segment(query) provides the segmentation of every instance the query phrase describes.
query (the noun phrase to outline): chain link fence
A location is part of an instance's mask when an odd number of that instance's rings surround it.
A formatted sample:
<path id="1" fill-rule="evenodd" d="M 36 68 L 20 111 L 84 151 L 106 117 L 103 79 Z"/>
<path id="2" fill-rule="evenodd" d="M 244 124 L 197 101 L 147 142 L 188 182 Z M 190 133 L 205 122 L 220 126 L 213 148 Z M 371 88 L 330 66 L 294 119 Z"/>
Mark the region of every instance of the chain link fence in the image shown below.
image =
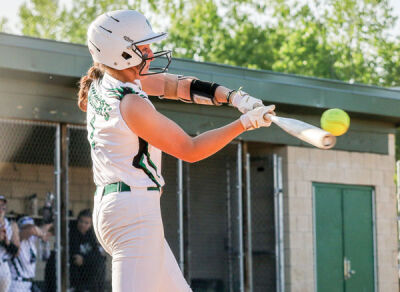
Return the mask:
<path id="1" fill-rule="evenodd" d="M 163 221 L 165 237 L 168 243 L 178 262 L 179 262 L 180 258 L 179 252 L 180 248 L 179 233 L 179 222 L 178 199 L 179 194 L 178 191 L 178 183 L 179 178 L 178 165 L 178 160 L 175 158 L 166 154 L 163 154 L 162 167 L 162 173 L 166 183 L 163 189 L 163 192 L 161 198 L 161 209 Z"/>
<path id="2" fill-rule="evenodd" d="M 251 208 L 252 238 L 253 288 L 253 292 L 272 291 L 276 291 L 276 261 L 274 211 L 274 195 L 273 158 L 272 157 L 255 157 L 251 158 L 250 168 L 251 176 Z"/>
<path id="3" fill-rule="evenodd" d="M 0 119 L 0 134 L 4 137 L 0 141 L 0 194 L 7 198 L 7 218 L 11 221 L 16 221 L 24 215 L 33 218 L 37 227 L 46 227 L 46 241 L 36 239 L 33 246 L 27 243 L 28 266 L 34 268 L 29 275 L 22 272 L 17 274 L 10 255 L 7 259 L 13 273 L 13 279 L 38 287 L 42 291 L 60 291 L 57 268 L 66 270 L 67 291 L 111 291 L 111 259 L 100 246 L 91 227 L 91 217 L 95 188 L 93 181 L 91 156 L 86 127 L 69 125 L 66 129 L 67 164 L 66 189 L 64 193 L 67 200 L 63 202 L 68 213 L 68 232 L 62 243 L 67 251 L 67 263 L 61 263 L 61 257 L 57 255 L 56 224 L 60 219 L 54 208 L 57 203 L 57 164 L 56 157 L 62 145 L 56 142 L 61 134 L 58 124 Z M 244 291 L 243 217 L 241 144 L 232 143 L 213 156 L 195 164 L 183 163 L 168 155 L 163 156 L 163 175 L 166 182 L 161 201 L 165 236 L 193 291 L 198 292 L 225 291 Z M 276 287 L 273 186 L 273 164 L 271 158 L 251 158 L 251 203 L 253 275 L 253 291 L 274 291 Z M 12 291 L 21 291 L 15 285 Z M 23 266 L 27 258 L 21 261 Z"/>
<path id="4" fill-rule="evenodd" d="M 190 165 L 187 173 L 190 177 L 188 190 L 190 195 L 189 214 L 188 246 L 184 246 L 189 250 L 189 276 L 193 291 L 240 291 L 240 262 L 241 248 L 239 244 L 239 223 L 241 219 L 238 210 L 239 189 L 238 180 L 238 145 L 232 144 L 211 157 L 202 161 Z"/>
<path id="5" fill-rule="evenodd" d="M 92 215 L 95 186 L 93 180 L 92 163 L 86 128 L 81 126 L 67 126 L 68 155 L 68 182 L 67 186 L 68 206 L 68 250 L 67 255 L 69 267 L 68 272 L 69 281 L 68 286 L 71 291 L 87 291 L 94 292 L 111 291 L 111 258 L 100 245 L 94 233 L 92 225 Z"/>
<path id="6" fill-rule="evenodd" d="M 55 228 L 53 213 L 55 194 L 55 157 L 57 124 L 0 119 L 0 178 L 0 194 L 7 198 L 5 216 L 8 220 L 9 224 L 19 226 L 19 230 L 7 227 L 8 223 L 1 218 L 0 223 L 12 243 L 14 239 L 12 233 L 19 233 L 21 249 L 18 254 L 12 253 L 11 250 L 5 251 L 4 247 L 0 247 L 3 264 L 7 263 L 11 273 L 11 284 L 8 291 L 29 291 L 33 285 L 45 292 L 46 286 L 45 277 L 46 265 L 50 255 L 50 251 L 55 243 L 54 233 Z M 41 238 L 31 235 L 40 233 Z M 3 265 L 2 272 L 8 269 Z M 32 220 L 28 219 L 24 216 L 29 216 Z M 55 277 L 50 280 L 55 282 Z M 4 243 L 5 238 L 1 238 Z"/>

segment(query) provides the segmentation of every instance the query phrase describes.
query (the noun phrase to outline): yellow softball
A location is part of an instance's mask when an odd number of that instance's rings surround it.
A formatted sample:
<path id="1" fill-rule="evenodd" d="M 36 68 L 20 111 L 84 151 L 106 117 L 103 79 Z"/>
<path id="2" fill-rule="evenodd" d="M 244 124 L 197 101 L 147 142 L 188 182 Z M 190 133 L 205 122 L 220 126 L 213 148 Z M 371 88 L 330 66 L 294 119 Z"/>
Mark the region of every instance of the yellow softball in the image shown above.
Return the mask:
<path id="1" fill-rule="evenodd" d="M 347 132 L 348 129 L 350 125 L 350 118 L 348 114 L 344 111 L 340 109 L 336 108 L 331 109 L 327 110 L 322 114 L 321 119 L 321 126 L 325 131 L 329 132 L 335 136 L 339 136 L 342 135 Z"/>

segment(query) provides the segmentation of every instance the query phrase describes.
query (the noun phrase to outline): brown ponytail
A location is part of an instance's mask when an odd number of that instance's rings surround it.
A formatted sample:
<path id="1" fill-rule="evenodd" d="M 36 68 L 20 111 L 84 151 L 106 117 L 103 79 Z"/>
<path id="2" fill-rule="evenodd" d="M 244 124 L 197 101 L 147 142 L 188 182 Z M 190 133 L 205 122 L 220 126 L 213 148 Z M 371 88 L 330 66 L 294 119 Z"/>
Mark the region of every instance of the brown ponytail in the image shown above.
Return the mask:
<path id="1" fill-rule="evenodd" d="M 79 86 L 78 101 L 78 106 L 82 111 L 86 112 L 87 108 L 87 104 L 88 94 L 90 87 L 93 81 L 102 78 L 104 74 L 104 66 L 98 63 L 94 63 L 92 67 L 88 70 L 87 75 L 82 77 L 80 80 Z"/>

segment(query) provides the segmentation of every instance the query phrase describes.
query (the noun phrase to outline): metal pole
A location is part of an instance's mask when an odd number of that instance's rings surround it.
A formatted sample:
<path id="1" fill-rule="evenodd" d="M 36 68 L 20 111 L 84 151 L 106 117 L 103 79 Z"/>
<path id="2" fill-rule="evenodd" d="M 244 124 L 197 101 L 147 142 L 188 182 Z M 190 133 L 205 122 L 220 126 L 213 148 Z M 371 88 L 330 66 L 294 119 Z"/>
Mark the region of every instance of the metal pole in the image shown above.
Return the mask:
<path id="1" fill-rule="evenodd" d="M 232 247 L 233 247 L 232 240 L 232 220 L 231 216 L 232 211 L 231 200 L 231 182 L 230 163 L 228 160 L 226 166 L 227 188 L 227 231 L 228 241 L 227 245 L 228 255 L 228 282 L 229 290 L 227 291 L 234 291 L 233 288 L 233 269 L 232 264 L 233 266 L 232 256 L 233 252 Z"/>
<path id="2" fill-rule="evenodd" d="M 252 215 L 251 210 L 251 188 L 250 177 L 251 179 L 250 172 L 250 154 L 246 153 L 246 165 L 245 169 L 246 173 L 245 175 L 246 183 L 246 240 L 246 281 L 246 292 L 253 292 L 253 279 L 252 258 L 252 231 L 251 226 L 252 222 L 251 219 Z M 246 151 L 247 152 L 247 148 Z"/>
<path id="3" fill-rule="evenodd" d="M 61 169 L 60 172 L 60 194 L 61 199 L 60 203 L 61 231 L 61 263 L 62 267 L 61 272 L 62 276 L 61 283 L 62 291 L 67 291 L 68 287 L 69 273 L 69 258 L 68 251 L 69 253 L 68 220 L 68 200 L 69 202 L 68 193 L 68 139 L 69 141 L 68 133 L 68 129 L 66 124 L 61 124 L 60 151 L 61 149 L 60 162 Z"/>
<path id="4" fill-rule="evenodd" d="M 237 186 L 238 198 L 238 212 L 237 216 L 238 224 L 238 237 L 239 243 L 238 241 L 239 247 L 238 254 L 239 268 L 239 272 L 240 292 L 244 292 L 244 273 L 243 250 L 243 218 L 242 213 L 243 215 L 242 200 L 242 143 L 239 142 L 237 152 L 237 178 L 238 182 Z"/>
<path id="5" fill-rule="evenodd" d="M 61 277 L 62 279 L 61 272 L 61 128 L 60 124 L 57 124 L 56 131 L 56 145 L 55 168 L 56 193 L 56 204 L 55 209 L 56 207 L 55 229 L 56 227 L 55 234 L 55 248 L 56 256 L 55 254 L 56 260 L 55 264 L 56 266 L 56 286 L 57 292 L 61 292 Z"/>
<path id="6" fill-rule="evenodd" d="M 190 170 L 188 164 L 184 164 L 184 177 L 183 200 L 183 241 L 184 249 L 184 275 L 186 280 L 190 283 L 191 279 L 190 270 L 190 258 L 191 254 L 190 243 L 190 222 L 191 218 L 190 201 Z"/>
<path id="7" fill-rule="evenodd" d="M 178 159 L 177 161 L 178 167 L 178 222 L 178 228 L 179 244 L 179 265 L 181 269 L 182 272 L 184 272 L 184 240 L 183 235 L 184 237 L 183 226 L 183 164 L 182 160 Z"/>
<path id="8" fill-rule="evenodd" d="M 275 250 L 276 258 L 275 262 L 276 270 L 276 290 L 277 292 L 281 291 L 280 284 L 280 260 L 279 255 L 280 257 L 279 246 L 280 227 L 279 224 L 279 204 L 277 176 L 278 171 L 277 166 L 277 156 L 275 153 L 273 156 L 273 168 L 274 190 L 274 210 L 275 232 Z"/>
<path id="9" fill-rule="evenodd" d="M 280 271 L 281 291 L 284 292 L 285 290 L 285 281 L 284 260 L 284 228 L 283 195 L 283 189 L 282 168 L 282 157 L 278 157 L 278 172 L 279 176 L 278 180 L 279 196 L 279 224 L 280 228 L 279 232 L 280 236 L 279 235 L 280 257 L 279 255 L 280 261 Z"/>
<path id="10" fill-rule="evenodd" d="M 282 181 L 282 159 L 275 154 L 273 156 L 274 187 L 274 203 L 275 235 L 276 270 L 277 285 L 275 290 L 278 292 L 283 292 L 285 288 L 284 287 L 284 260 L 283 223 L 283 204 Z"/>

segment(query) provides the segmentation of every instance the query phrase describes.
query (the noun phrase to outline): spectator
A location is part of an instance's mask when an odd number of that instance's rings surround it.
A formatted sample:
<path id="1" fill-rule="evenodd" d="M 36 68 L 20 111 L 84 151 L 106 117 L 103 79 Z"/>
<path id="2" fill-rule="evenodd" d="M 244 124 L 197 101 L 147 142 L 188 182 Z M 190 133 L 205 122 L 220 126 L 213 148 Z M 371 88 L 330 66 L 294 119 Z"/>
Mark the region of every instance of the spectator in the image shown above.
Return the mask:
<path id="1" fill-rule="evenodd" d="M 18 253 L 20 243 L 19 242 L 19 237 L 17 223 L 8 221 L 5 217 L 7 205 L 7 199 L 2 195 L 0 195 L 0 292 L 7 292 L 11 283 L 11 275 L 9 267 L 7 261 Z"/>
<path id="2" fill-rule="evenodd" d="M 39 238 L 47 242 L 49 235 L 48 231 L 52 224 L 46 224 L 40 227 L 36 226 L 33 219 L 27 216 L 18 219 L 18 223 L 20 242 L 20 246 L 19 253 L 13 257 L 10 262 L 10 267 L 12 279 L 11 284 L 10 291 L 26 292 L 35 291 L 41 291 L 33 283 L 36 271 L 37 249 L 37 241 Z"/>
<path id="3" fill-rule="evenodd" d="M 70 283 L 74 291 L 89 291 L 93 292 L 104 291 L 105 265 L 105 256 L 96 239 L 92 226 L 92 216 L 89 209 L 85 209 L 80 212 L 76 222 L 72 222 L 70 227 L 69 240 L 70 247 L 69 251 L 70 257 Z"/>

